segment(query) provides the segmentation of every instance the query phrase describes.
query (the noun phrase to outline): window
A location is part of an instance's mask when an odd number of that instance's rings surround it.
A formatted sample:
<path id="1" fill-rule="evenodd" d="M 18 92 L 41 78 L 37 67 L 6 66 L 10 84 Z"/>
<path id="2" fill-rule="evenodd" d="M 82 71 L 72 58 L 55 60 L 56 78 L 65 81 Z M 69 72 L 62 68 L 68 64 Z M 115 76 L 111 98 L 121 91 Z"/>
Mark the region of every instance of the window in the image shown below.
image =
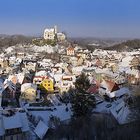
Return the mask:
<path id="1" fill-rule="evenodd" d="M 50 86 L 50 84 L 47 85 Z"/>

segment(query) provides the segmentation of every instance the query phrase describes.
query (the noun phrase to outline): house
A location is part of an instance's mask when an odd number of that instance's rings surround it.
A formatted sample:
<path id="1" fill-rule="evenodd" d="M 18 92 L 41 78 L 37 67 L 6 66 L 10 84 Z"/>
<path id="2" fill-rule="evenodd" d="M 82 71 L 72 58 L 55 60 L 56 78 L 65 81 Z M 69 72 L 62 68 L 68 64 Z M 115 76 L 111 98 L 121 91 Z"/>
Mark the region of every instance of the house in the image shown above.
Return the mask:
<path id="1" fill-rule="evenodd" d="M 67 55 L 70 56 L 68 55 L 73 56 L 75 55 L 75 51 L 73 47 L 71 47 L 71 46 L 67 48 Z"/>
<path id="2" fill-rule="evenodd" d="M 7 68 L 9 65 L 9 60 L 5 58 L 6 59 L 2 58 L 0 60 L 0 67 L 3 68 Z"/>
<path id="3" fill-rule="evenodd" d="M 17 83 L 20 84 L 31 82 L 31 78 L 32 79 L 30 74 L 26 74 L 28 73 L 24 74 L 26 73 L 20 73 L 16 74 L 12 74 L 8 76 L 8 80 L 12 81 L 12 84 L 13 82 L 16 86 Z"/>
<path id="4" fill-rule="evenodd" d="M 58 65 L 51 67 L 51 71 L 54 73 L 62 73 L 62 67 L 60 66 L 56 66 Z"/>
<path id="5" fill-rule="evenodd" d="M 76 57 L 78 58 L 77 61 L 77 65 L 80 66 L 82 65 L 84 61 L 82 57 L 78 56 L 80 57 Z"/>
<path id="6" fill-rule="evenodd" d="M 131 68 L 137 69 L 138 67 L 139 65 L 140 67 L 140 61 L 139 57 L 134 56 L 132 60 L 131 59 L 130 64 Z"/>
<path id="7" fill-rule="evenodd" d="M 109 62 L 108 67 L 112 72 L 117 72 L 119 69 L 119 67 L 117 63 L 110 63 Z"/>
<path id="8" fill-rule="evenodd" d="M 139 84 L 140 82 L 140 71 L 138 69 L 135 76 L 136 85 L 137 84 Z"/>
<path id="9" fill-rule="evenodd" d="M 22 84 L 23 84 L 23 83 L 28 81 L 26 78 L 24 73 L 19 73 L 15 75 L 17 78 L 17 83 Z"/>
<path id="10" fill-rule="evenodd" d="M 68 92 L 68 91 L 70 88 L 74 88 L 75 87 L 74 84 L 76 78 L 74 77 L 76 76 L 70 76 L 72 75 L 68 76 L 70 75 L 64 75 L 63 77 L 62 75 L 62 80 L 60 82 L 60 91 L 61 93 Z"/>
<path id="11" fill-rule="evenodd" d="M 13 57 L 9 57 L 9 65 L 14 65 L 16 61 L 16 56 L 11 56 Z"/>
<path id="12" fill-rule="evenodd" d="M 12 81 L 12 83 L 14 83 L 16 85 L 18 81 L 16 76 L 14 75 L 9 75 L 8 80 Z"/>
<path id="13" fill-rule="evenodd" d="M 140 71 L 135 69 L 130 69 L 126 71 L 126 75 L 127 79 L 130 84 L 139 84 L 140 80 Z"/>
<path id="14" fill-rule="evenodd" d="M 94 75 L 95 74 L 96 76 L 95 71 L 95 67 L 86 67 L 88 68 L 84 68 L 82 71 L 87 75 Z"/>
<path id="15" fill-rule="evenodd" d="M 18 103 L 17 105 L 16 96 L 16 85 L 7 79 L 3 82 L 3 84 L 2 88 L 3 86 L 2 90 L 3 89 L 2 93 L 2 97 L 1 106 L 4 107 L 9 107 L 7 106 L 13 107 L 17 107 Z"/>
<path id="16" fill-rule="evenodd" d="M 111 71 L 107 71 L 102 74 L 103 78 L 104 79 L 110 81 L 112 81 L 118 84 L 118 85 L 122 85 L 127 82 L 127 81 L 124 75 L 120 73 L 115 73 Z"/>
<path id="17" fill-rule="evenodd" d="M 48 74 L 45 70 L 41 70 L 43 71 L 36 72 L 34 78 L 33 79 L 33 83 L 37 85 L 40 89 L 45 90 L 43 91 L 53 92 L 54 88 L 53 78 L 50 76 L 48 76 Z"/>
<path id="18" fill-rule="evenodd" d="M 90 59 L 90 52 L 86 51 L 87 50 L 84 50 L 77 52 L 76 55 L 83 58 L 85 60 L 86 59 Z"/>
<path id="19" fill-rule="evenodd" d="M 69 62 L 73 67 L 78 66 L 78 62 L 77 64 L 78 60 L 78 57 L 72 56 L 69 58 Z"/>
<path id="20" fill-rule="evenodd" d="M 116 59 L 115 55 L 112 54 L 110 58 L 110 63 L 114 63 L 118 62 L 117 57 Z"/>
<path id="21" fill-rule="evenodd" d="M 23 111 L 17 111 L 16 109 L 14 110 L 2 110 L 0 113 L 0 139 L 3 140 L 20 140 L 18 139 L 22 140 L 26 140 L 28 139 L 27 134 L 29 131 L 29 126 L 27 116 L 25 112 Z"/>
<path id="22" fill-rule="evenodd" d="M 54 82 L 55 80 L 54 85 L 55 87 L 59 87 L 60 85 L 60 81 L 62 80 L 62 76 L 65 74 L 55 74 L 53 75 L 54 79 Z"/>
<path id="23" fill-rule="evenodd" d="M 23 59 L 25 57 L 25 53 L 23 52 L 17 52 L 16 55 L 17 58 Z"/>
<path id="24" fill-rule="evenodd" d="M 53 92 L 54 90 L 54 81 L 52 77 L 50 76 L 48 76 L 47 72 L 45 70 L 41 70 L 43 71 L 36 72 L 34 78 L 33 79 L 33 83 L 37 85 L 40 89 L 48 92 Z"/>
<path id="25" fill-rule="evenodd" d="M 103 67 L 103 63 L 102 62 L 98 57 L 95 63 L 95 66 L 99 67 Z"/>
<path id="26" fill-rule="evenodd" d="M 111 98 L 115 97 L 115 91 L 116 91 L 120 89 L 118 85 L 116 83 L 111 81 L 103 80 L 100 85 L 99 92 L 99 94 L 106 95 L 110 97 Z"/>
<path id="27" fill-rule="evenodd" d="M 72 67 L 72 74 L 77 76 L 81 74 L 84 68 L 86 68 L 86 66 L 74 66 L 76 67 Z"/>
<path id="28" fill-rule="evenodd" d="M 34 84 L 39 85 L 40 85 L 44 78 L 45 80 L 46 76 L 34 76 L 33 81 Z"/>
<path id="29" fill-rule="evenodd" d="M 124 67 L 131 67 L 131 62 L 133 58 L 133 57 L 129 55 L 125 56 L 124 57 L 122 53 L 122 58 L 120 64 L 119 62 L 119 66 Z"/>
<path id="30" fill-rule="evenodd" d="M 3 91 L 5 90 L 3 81 L 4 80 L 0 79 L 0 108 L 1 110 L 2 101 Z"/>
<path id="31" fill-rule="evenodd" d="M 37 85 L 30 83 L 25 83 L 21 85 L 21 99 L 25 100 L 29 102 L 34 102 L 36 100 L 37 92 Z"/>
<path id="32" fill-rule="evenodd" d="M 53 92 L 54 90 L 54 86 L 53 79 L 52 79 L 48 77 L 44 78 L 40 84 L 39 88 L 40 86 L 40 89 L 44 90 L 48 92 Z"/>
<path id="33" fill-rule="evenodd" d="M 118 87 L 120 86 L 114 82 L 105 80 L 104 79 L 100 85 L 99 91 L 99 95 L 100 94 L 104 96 L 104 95 L 109 97 L 110 99 L 117 98 L 122 97 L 120 96 L 128 95 L 129 94 L 129 90 L 128 89 L 124 87 L 122 88 Z"/>
<path id="34" fill-rule="evenodd" d="M 93 78 L 100 83 L 101 81 L 102 83 L 103 77 L 102 72 L 103 74 L 103 69 L 98 68 L 93 71 L 92 72 Z"/>
<path id="35" fill-rule="evenodd" d="M 37 63 L 37 61 L 35 60 L 24 60 L 24 63 L 25 67 L 24 65 L 25 69 L 27 69 L 28 71 L 33 70 L 31 71 L 36 71 Z"/>

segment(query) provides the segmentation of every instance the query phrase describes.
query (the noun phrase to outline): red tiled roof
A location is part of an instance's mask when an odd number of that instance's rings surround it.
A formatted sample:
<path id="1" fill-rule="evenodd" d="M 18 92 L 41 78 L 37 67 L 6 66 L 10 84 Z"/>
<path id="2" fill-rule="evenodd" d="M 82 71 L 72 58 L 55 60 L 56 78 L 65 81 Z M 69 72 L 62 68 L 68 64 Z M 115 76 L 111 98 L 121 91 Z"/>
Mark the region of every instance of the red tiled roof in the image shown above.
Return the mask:
<path id="1" fill-rule="evenodd" d="M 112 92 L 118 90 L 119 88 L 118 84 L 115 83 L 115 82 L 107 80 L 105 80 L 106 83 L 109 91 Z"/>
<path id="2" fill-rule="evenodd" d="M 89 93 L 97 93 L 98 91 L 98 86 L 96 85 L 91 85 L 87 91 Z"/>
<path id="3" fill-rule="evenodd" d="M 102 64 L 101 60 L 98 59 L 96 62 L 97 67 L 98 66 L 102 66 Z"/>
<path id="4" fill-rule="evenodd" d="M 72 47 L 70 47 L 66 50 L 74 50 L 74 48 Z"/>

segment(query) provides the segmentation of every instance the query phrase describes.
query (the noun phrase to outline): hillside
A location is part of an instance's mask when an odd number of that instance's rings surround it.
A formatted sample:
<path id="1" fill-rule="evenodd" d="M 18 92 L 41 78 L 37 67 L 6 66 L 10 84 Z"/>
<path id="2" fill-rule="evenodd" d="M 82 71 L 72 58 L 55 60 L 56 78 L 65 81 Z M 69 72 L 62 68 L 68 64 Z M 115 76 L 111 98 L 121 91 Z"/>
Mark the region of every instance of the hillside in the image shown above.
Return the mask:
<path id="1" fill-rule="evenodd" d="M 101 38 L 87 37 L 88 38 L 84 37 L 86 38 L 82 37 L 84 38 L 80 37 L 82 38 L 78 37 L 80 38 L 68 38 L 68 42 L 69 40 L 70 42 L 78 44 L 84 48 L 86 48 L 90 50 L 94 50 L 96 48 L 107 48 L 123 42 L 123 41 L 127 39 L 111 38 Z"/>
<path id="2" fill-rule="evenodd" d="M 0 47 L 4 47 L 16 45 L 17 44 L 21 44 L 19 43 L 23 44 L 27 44 L 32 42 L 32 37 L 29 37 L 21 35 L 10 35 L 12 36 L 6 35 L 0 35 Z"/>
<path id="3" fill-rule="evenodd" d="M 117 44 L 110 47 L 104 49 L 111 50 L 124 51 L 129 51 L 135 49 L 139 49 L 140 47 L 140 39 L 136 39 L 134 40 L 130 40 Z"/>

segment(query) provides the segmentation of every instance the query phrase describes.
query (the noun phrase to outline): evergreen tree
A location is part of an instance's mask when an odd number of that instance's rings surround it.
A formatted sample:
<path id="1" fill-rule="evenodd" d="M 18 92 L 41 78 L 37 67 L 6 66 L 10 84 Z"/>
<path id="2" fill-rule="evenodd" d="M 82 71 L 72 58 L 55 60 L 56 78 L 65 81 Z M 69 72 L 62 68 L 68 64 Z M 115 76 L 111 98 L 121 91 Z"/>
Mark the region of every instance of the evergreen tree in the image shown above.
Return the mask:
<path id="1" fill-rule="evenodd" d="M 95 97 L 86 92 L 87 88 L 88 89 L 90 85 L 90 83 L 87 76 L 86 75 L 82 73 L 76 80 L 75 87 L 76 85 L 76 89 L 74 93 L 73 92 L 73 97 L 71 101 L 72 104 L 73 116 L 75 118 L 82 116 L 90 115 L 92 111 L 93 107 L 95 107 Z"/>
<path id="2" fill-rule="evenodd" d="M 88 77 L 83 73 L 76 79 L 75 85 L 76 89 L 81 92 L 81 91 L 85 91 L 89 88 L 90 84 Z"/>
<path id="3" fill-rule="evenodd" d="M 95 100 L 94 96 L 92 96 L 89 94 L 83 92 L 79 93 L 80 92 L 76 93 L 75 94 L 72 100 L 72 104 L 73 116 L 74 117 L 76 118 L 82 116 L 90 115 L 92 112 L 93 107 L 95 107 Z"/>

